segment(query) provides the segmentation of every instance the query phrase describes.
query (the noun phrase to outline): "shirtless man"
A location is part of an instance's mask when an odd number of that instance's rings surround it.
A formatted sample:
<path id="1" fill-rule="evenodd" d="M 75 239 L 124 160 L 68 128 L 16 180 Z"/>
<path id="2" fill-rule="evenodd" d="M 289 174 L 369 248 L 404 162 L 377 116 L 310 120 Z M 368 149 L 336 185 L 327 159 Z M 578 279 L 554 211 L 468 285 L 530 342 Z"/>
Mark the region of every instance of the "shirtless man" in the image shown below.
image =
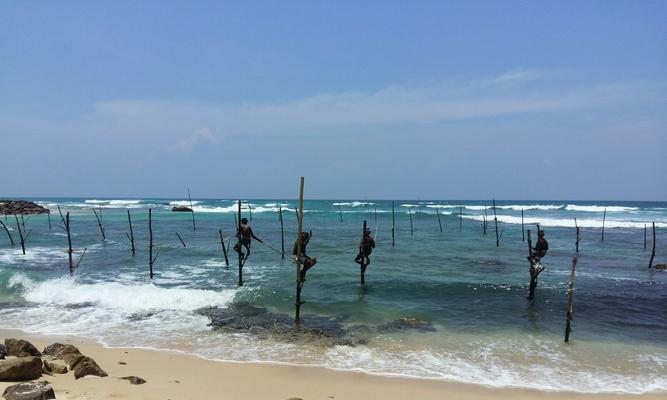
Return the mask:
<path id="1" fill-rule="evenodd" d="M 248 223 L 247 218 L 242 218 L 240 227 L 237 230 L 237 237 L 240 241 L 234 246 L 234 250 L 240 254 L 242 260 L 247 259 L 250 254 L 250 247 L 252 238 L 256 239 L 258 242 L 263 243 L 263 241 L 254 235 L 252 229 Z M 244 254 L 242 250 L 242 246 L 246 248 L 246 253 Z"/>
<path id="2" fill-rule="evenodd" d="M 301 254 L 301 258 L 303 261 L 303 266 L 301 272 L 301 280 L 304 281 L 306 276 L 306 272 L 311 268 L 314 267 L 317 262 L 317 258 L 312 258 L 306 254 L 306 248 L 312 236 L 312 231 L 310 232 L 302 232 L 301 237 L 301 243 L 300 248 Z M 293 253 L 295 260 L 299 258 L 297 256 L 298 250 L 298 246 L 299 242 L 298 240 L 294 242 Z"/>
<path id="3" fill-rule="evenodd" d="M 543 230 L 538 230 L 538 239 L 532 253 L 533 259 L 531 260 L 531 264 L 535 263 L 539 263 L 541 258 L 545 256 L 548 250 L 548 242 L 544 237 L 545 235 Z"/>
<path id="4" fill-rule="evenodd" d="M 366 266 L 370 264 L 370 260 L 369 257 L 375 247 L 375 243 L 374 239 L 370 236 L 371 230 L 367 228 L 360 243 L 359 250 L 359 254 L 355 257 L 355 262 L 362 265 L 362 261 Z"/>

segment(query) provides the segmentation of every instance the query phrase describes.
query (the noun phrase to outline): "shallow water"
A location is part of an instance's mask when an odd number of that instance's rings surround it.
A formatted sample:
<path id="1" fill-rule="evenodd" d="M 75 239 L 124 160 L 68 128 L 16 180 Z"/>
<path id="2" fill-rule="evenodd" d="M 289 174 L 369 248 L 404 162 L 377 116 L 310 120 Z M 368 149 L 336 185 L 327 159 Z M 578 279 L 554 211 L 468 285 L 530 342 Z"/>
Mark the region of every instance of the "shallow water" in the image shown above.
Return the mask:
<path id="1" fill-rule="evenodd" d="M 294 305 L 294 264 L 276 251 L 281 245 L 278 205 L 282 205 L 288 253 L 297 233 L 293 200 L 252 200 L 244 203 L 243 216 L 251 217 L 254 232 L 274 249 L 253 242 L 252 253 L 244 269 L 245 286 L 237 288 L 236 256 L 230 254 L 231 267 L 226 269 L 217 231 L 222 227 L 226 237 L 233 231 L 236 205 L 232 200 L 196 200 L 196 234 L 189 213 L 171 213 L 171 206 L 188 202 L 170 199 L 36 199 L 55 211 L 56 204 L 70 211 L 74 247 L 88 250 L 73 278 L 68 275 L 65 232 L 56 227 L 60 217 L 54 212 L 50 231 L 46 215 L 26 217 L 26 228 L 31 231 L 25 256 L 0 231 L 0 326 L 44 333 L 68 333 L 96 338 L 105 344 L 177 349 L 215 359 L 306 363 L 373 372 L 455 380 L 499 386 L 516 386 L 558 390 L 642 392 L 667 389 L 667 273 L 647 269 L 652 239 L 649 228 L 648 249 L 644 251 L 644 225 L 657 222 L 657 262 L 666 262 L 667 202 L 638 202 L 497 201 L 500 247 L 496 247 L 492 210 L 488 210 L 487 234 L 483 235 L 484 201 L 394 201 L 395 247 L 391 243 L 392 201 L 304 201 L 304 228 L 314 230 L 308 253 L 320 259 L 304 286 L 304 319 L 311 319 L 316 332 L 293 332 L 264 322 L 290 320 Z M 526 300 L 528 286 L 527 243 L 522 241 L 521 210 L 528 230 L 540 223 L 551 246 L 538 284 L 536 302 Z M 576 277 L 575 312 L 571 344 L 563 344 L 567 281 L 575 248 L 574 217 L 582 232 Z M 378 239 L 366 276 L 367 286 L 359 287 L 359 267 L 353 262 L 364 218 Z M 160 249 L 152 282 L 148 277 L 147 208 L 153 208 L 153 230 Z M 200 309 L 216 306 L 231 325 L 211 327 L 209 315 Z M 132 257 L 127 238 L 127 209 L 131 210 L 138 253 Z M 411 316 L 426 322 L 430 329 L 402 329 L 398 319 Z M 101 207 L 107 240 L 103 242 L 91 208 Z M 600 239 L 605 207 L 605 240 Z M 175 233 L 179 233 L 188 246 L 183 248 Z M 440 212 L 441 233 L 436 212 Z M 238 322 L 250 319 L 250 326 Z"/>

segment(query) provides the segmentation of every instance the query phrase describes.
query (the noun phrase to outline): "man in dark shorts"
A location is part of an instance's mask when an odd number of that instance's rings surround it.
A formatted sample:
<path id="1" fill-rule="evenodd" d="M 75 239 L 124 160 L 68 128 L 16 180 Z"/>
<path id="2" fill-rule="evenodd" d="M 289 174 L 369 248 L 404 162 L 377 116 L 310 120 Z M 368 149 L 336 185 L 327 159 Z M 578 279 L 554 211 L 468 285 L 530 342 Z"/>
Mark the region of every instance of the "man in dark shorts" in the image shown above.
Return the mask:
<path id="1" fill-rule="evenodd" d="M 312 231 L 310 232 L 302 232 L 301 237 L 300 252 L 301 250 L 301 260 L 303 260 L 303 266 L 301 270 L 301 280 L 305 282 L 306 273 L 310 268 L 314 267 L 317 262 L 317 258 L 312 258 L 306 254 L 306 248 L 312 236 Z M 293 252 L 293 256 L 297 259 L 299 241 L 298 240 L 294 242 Z"/>
<path id="2" fill-rule="evenodd" d="M 252 229 L 248 223 L 247 218 L 242 218 L 240 227 L 237 230 L 237 237 L 240 241 L 234 246 L 234 250 L 241 255 L 241 259 L 243 260 L 248 258 L 250 254 L 250 249 L 251 241 L 252 237 L 261 243 L 263 243 L 263 241 L 254 235 Z M 244 254 L 242 250 L 242 246 L 246 248 L 246 253 Z"/>
<path id="3" fill-rule="evenodd" d="M 369 265 L 370 261 L 369 257 L 375 247 L 375 243 L 374 239 L 370 236 L 371 230 L 367 228 L 360 243 L 359 252 L 355 259 L 355 263 Z"/>
<path id="4" fill-rule="evenodd" d="M 548 242 L 544 237 L 545 235 L 543 230 L 538 230 L 538 239 L 532 253 L 533 260 L 528 260 L 532 263 L 539 263 L 541 258 L 545 256 L 548 250 Z"/>

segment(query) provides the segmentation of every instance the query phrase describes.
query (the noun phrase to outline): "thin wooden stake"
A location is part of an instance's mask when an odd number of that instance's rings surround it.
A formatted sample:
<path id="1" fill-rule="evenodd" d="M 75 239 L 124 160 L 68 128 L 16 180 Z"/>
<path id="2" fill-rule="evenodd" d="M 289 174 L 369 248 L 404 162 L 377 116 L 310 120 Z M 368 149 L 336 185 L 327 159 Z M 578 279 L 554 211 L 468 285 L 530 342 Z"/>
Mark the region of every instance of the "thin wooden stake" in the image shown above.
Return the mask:
<path id="1" fill-rule="evenodd" d="M 223 253 L 225 259 L 226 267 L 229 267 L 229 263 L 227 250 L 225 246 L 222 228 L 220 229 L 219 230 L 220 242 L 222 247 Z"/>
<path id="2" fill-rule="evenodd" d="M 22 248 L 22 252 L 24 256 L 26 254 L 25 247 L 25 238 L 22 230 L 21 225 L 16 214 L 14 214 L 16 220 L 16 224 L 17 228 L 20 238 L 20 243 Z"/>
<path id="3" fill-rule="evenodd" d="M 462 230 L 462 212 L 463 208 L 461 205 L 459 208 L 459 230 Z"/>
<path id="4" fill-rule="evenodd" d="M 493 199 L 493 205 L 494 219 L 496 238 L 496 244 L 498 248 L 499 246 L 499 238 L 498 225 L 497 216 L 496 212 L 495 199 Z"/>
<path id="5" fill-rule="evenodd" d="M 196 226 L 195 219 L 194 210 L 192 202 L 190 193 L 190 189 L 188 187 L 187 192 L 188 190 L 188 196 L 190 207 L 192 217 L 193 231 L 196 232 Z"/>
<path id="6" fill-rule="evenodd" d="M 12 246 L 16 245 L 15 244 L 10 232 L 8 229 L 8 227 L 1 221 L 0 220 L 0 225 L 4 228 L 10 240 Z"/>
<path id="7" fill-rule="evenodd" d="M 365 258 L 363 254 L 363 245 L 365 237 L 367 226 L 367 221 L 365 220 L 364 219 L 363 224 L 362 237 L 359 248 L 359 255 L 361 256 L 360 265 L 360 277 L 361 285 L 365 285 L 365 271 L 367 266 L 365 262 Z"/>
<path id="8" fill-rule="evenodd" d="M 579 251 L 580 233 L 580 229 L 578 226 L 576 216 L 575 218 L 576 237 L 576 243 L 575 241 L 576 249 L 576 250 L 577 255 Z"/>
<path id="9" fill-rule="evenodd" d="M 238 222 L 237 231 L 239 242 L 238 247 L 239 245 L 238 258 L 238 286 L 243 286 L 243 266 L 245 261 L 243 258 L 242 247 L 241 242 L 242 238 L 241 221 L 241 202 L 242 201 L 238 200 L 237 205 L 237 212 L 238 216 L 237 220 Z"/>
<path id="10" fill-rule="evenodd" d="M 100 207 L 100 212 L 99 216 L 94 208 L 92 209 L 95 215 L 100 231 L 102 235 L 103 241 L 105 241 L 106 240 L 104 227 L 103 227 L 101 218 L 102 216 L 102 210 Z"/>
<path id="11" fill-rule="evenodd" d="M 521 212 L 521 218 L 522 236 L 522 241 L 525 241 L 525 236 L 524 219 L 524 210 L 522 207 Z"/>
<path id="12" fill-rule="evenodd" d="M 127 210 L 128 222 L 130 232 L 129 237 L 130 242 L 131 244 L 131 248 L 132 254 L 134 257 L 135 253 L 135 245 L 133 233 L 133 229 L 130 212 L 131 211 Z"/>
<path id="13" fill-rule="evenodd" d="M 395 218 L 394 201 L 392 201 L 392 226 L 391 230 L 392 238 L 392 248 L 395 244 Z"/>
<path id="14" fill-rule="evenodd" d="M 604 232 L 605 228 L 606 212 L 606 207 L 604 210 L 603 219 L 602 230 L 601 237 L 601 241 L 604 241 Z"/>
<path id="15" fill-rule="evenodd" d="M 440 232 L 441 232 L 442 234 L 443 230 L 441 221 L 440 212 L 436 205 L 435 209 L 439 225 Z"/>
<path id="16" fill-rule="evenodd" d="M 67 234 L 68 244 L 68 251 L 69 267 L 70 275 L 74 274 L 73 253 L 71 238 L 71 234 L 69 220 L 69 212 L 67 212 L 65 217 L 63 220 Z"/>
<path id="17" fill-rule="evenodd" d="M 300 324 L 300 308 L 303 303 L 301 300 L 301 293 L 304 282 L 301 277 L 301 270 L 303 261 L 301 257 L 301 244 L 302 228 L 303 206 L 304 177 L 301 177 L 300 183 L 299 202 L 297 217 L 298 221 L 297 246 L 296 265 L 296 289 L 295 312 L 295 323 Z"/>
<path id="18" fill-rule="evenodd" d="M 340 222 L 343 222 L 342 212 L 341 208 L 341 204 L 339 202 L 338 206 L 339 212 L 339 216 Z"/>
<path id="19" fill-rule="evenodd" d="M 573 306 L 574 284 L 575 270 L 577 262 L 577 257 L 573 257 L 572 264 L 572 268 L 568 284 L 568 288 L 567 292 L 568 296 L 567 307 L 566 320 L 565 337 L 564 341 L 568 344 L 571 330 L 571 324 L 573 317 Z"/>
<path id="20" fill-rule="evenodd" d="M 410 224 L 411 232 L 411 236 L 413 236 L 413 224 L 411 210 L 412 209 L 408 208 L 409 214 Z"/>
<path id="21" fill-rule="evenodd" d="M 654 260 L 655 255 L 656 241 L 656 237 L 655 222 L 652 222 L 652 231 L 653 235 L 652 248 L 652 252 L 649 264 L 649 268 L 652 268 L 652 264 Z"/>
<path id="22" fill-rule="evenodd" d="M 647 247 L 647 226 L 645 223 L 644 228 L 644 248 L 646 251 Z"/>
<path id="23" fill-rule="evenodd" d="M 281 235 L 281 255 L 283 260 L 285 257 L 285 251 L 284 230 L 284 224 L 283 220 L 282 209 L 280 205 L 279 208 L 279 216 Z"/>
<path id="24" fill-rule="evenodd" d="M 176 233 L 176 235 L 182 244 L 185 249 L 186 245 L 182 238 L 181 237 L 178 232 L 174 232 Z"/>
<path id="25" fill-rule="evenodd" d="M 487 210 L 488 208 L 485 203 L 484 207 L 483 224 L 483 234 L 486 235 L 487 233 L 487 222 L 488 224 Z"/>
<path id="26" fill-rule="evenodd" d="M 154 276 L 153 267 L 154 263 L 158 256 L 159 252 L 159 246 L 156 252 L 155 257 L 153 257 L 153 246 L 154 248 L 153 242 L 152 219 L 152 210 L 153 209 L 149 208 L 149 237 L 149 275 L 152 280 Z"/>

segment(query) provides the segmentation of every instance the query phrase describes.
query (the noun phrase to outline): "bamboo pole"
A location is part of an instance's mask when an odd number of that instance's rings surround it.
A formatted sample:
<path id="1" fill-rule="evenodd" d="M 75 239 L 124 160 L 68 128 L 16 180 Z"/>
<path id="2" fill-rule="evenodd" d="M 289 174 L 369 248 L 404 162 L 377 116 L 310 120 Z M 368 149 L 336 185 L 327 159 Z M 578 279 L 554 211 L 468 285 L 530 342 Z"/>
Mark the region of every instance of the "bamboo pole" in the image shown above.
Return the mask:
<path id="1" fill-rule="evenodd" d="M 525 236 L 524 219 L 524 210 L 522 207 L 521 212 L 521 218 L 522 236 L 522 241 L 525 241 Z"/>
<path id="2" fill-rule="evenodd" d="M 301 300 L 301 293 L 304 282 L 301 276 L 301 272 L 303 260 L 301 258 L 301 244 L 302 228 L 303 206 L 304 177 L 301 177 L 300 184 L 299 199 L 298 214 L 297 212 L 298 222 L 297 244 L 296 267 L 296 289 L 295 312 L 295 323 L 300 324 L 300 308 L 303 303 Z"/>
<path id="3" fill-rule="evenodd" d="M 20 239 L 20 243 L 22 248 L 22 252 L 24 256 L 26 254 L 25 247 L 25 238 L 22 230 L 21 225 L 16 214 L 14 214 L 16 220 L 16 224 Z"/>
<path id="4" fill-rule="evenodd" d="M 576 243 L 575 241 L 576 248 L 576 252 L 578 255 L 579 251 L 580 233 L 580 229 L 578 226 L 578 225 L 576 217 L 575 218 L 576 237 Z"/>
<path id="5" fill-rule="evenodd" d="M 159 246 L 156 252 L 155 257 L 153 257 L 153 246 L 154 248 L 153 242 L 152 219 L 152 210 L 153 209 L 149 208 L 149 245 L 149 273 L 150 279 L 153 279 L 154 274 L 153 267 L 154 263 L 158 256 L 159 252 Z"/>
<path id="6" fill-rule="evenodd" d="M 193 230 L 195 233 L 196 231 L 196 226 L 195 219 L 194 210 L 192 202 L 190 193 L 190 189 L 188 187 L 187 192 L 188 190 L 188 196 L 191 213 L 192 218 Z"/>
<path id="7" fill-rule="evenodd" d="M 498 248 L 499 246 L 499 241 L 498 224 L 496 210 L 495 199 L 493 199 L 493 205 L 494 219 L 496 238 L 496 244 Z"/>
<path id="8" fill-rule="evenodd" d="M 132 256 L 133 255 L 135 255 L 135 244 L 134 240 L 132 223 L 131 218 L 130 212 L 131 211 L 127 210 L 128 222 L 130 233 L 128 237 L 130 241 L 131 245 Z"/>
<path id="9" fill-rule="evenodd" d="M 181 237 L 178 232 L 174 232 L 176 233 L 176 235 L 182 244 L 185 249 L 186 245 L 182 238 Z"/>
<path id="10" fill-rule="evenodd" d="M 362 256 L 360 262 L 360 277 L 361 285 L 365 285 L 365 271 L 367 266 L 365 262 L 365 258 L 363 255 L 363 245 L 365 237 L 365 235 L 367 227 L 367 221 L 365 220 L 364 219 L 363 224 L 362 237 L 359 248 L 359 254 Z"/>
<path id="11" fill-rule="evenodd" d="M 281 255 L 283 260 L 285 257 L 285 252 L 284 231 L 284 225 L 282 212 L 282 208 L 283 207 L 279 206 L 279 216 L 281 235 Z"/>
<path id="12" fill-rule="evenodd" d="M 229 263 L 227 250 L 225 246 L 222 228 L 220 229 L 219 230 L 220 242 L 222 247 L 223 253 L 225 259 L 226 267 L 229 267 Z"/>
<path id="13" fill-rule="evenodd" d="M 395 244 L 395 218 L 394 201 L 392 201 L 392 226 L 391 230 L 392 238 L 392 248 Z"/>
<path id="14" fill-rule="evenodd" d="M 411 232 L 411 236 L 413 236 L 413 224 L 411 210 L 412 209 L 408 208 L 409 214 L 410 224 Z"/>
<path id="15" fill-rule="evenodd" d="M 443 231 L 442 225 L 441 221 L 440 212 L 436 205 L 435 209 L 439 225 L 440 232 L 442 233 Z"/>
<path id="16" fill-rule="evenodd" d="M 340 203 L 338 204 L 339 214 L 340 222 L 343 222 L 342 212 L 341 208 L 341 204 Z"/>
<path id="17" fill-rule="evenodd" d="M 237 219 L 238 223 L 237 230 L 239 242 L 238 261 L 238 286 L 243 286 L 243 270 L 244 260 L 242 254 L 242 248 L 241 241 L 242 237 L 241 224 L 241 202 L 242 201 L 238 200 L 237 205 L 237 211 L 238 217 Z"/>
<path id="18" fill-rule="evenodd" d="M 7 226 L 1 221 L 0 220 L 0 225 L 4 228 L 10 240 L 12 246 L 16 245 L 15 244 L 10 232 Z"/>
<path id="19" fill-rule="evenodd" d="M 605 227 L 606 213 L 606 209 L 605 207 L 603 217 L 602 230 L 601 237 L 601 241 L 604 241 L 604 233 Z"/>
<path id="20" fill-rule="evenodd" d="M 100 231 L 102 235 L 103 241 L 105 241 L 106 240 L 104 227 L 103 227 L 101 218 L 102 216 L 102 211 L 101 206 L 99 210 L 100 212 L 99 216 L 94 208 L 92 209 L 95 215 Z"/>
<path id="21" fill-rule="evenodd" d="M 566 320 L 565 337 L 564 341 L 568 344 L 571 330 L 571 324 L 573 317 L 573 306 L 574 284 L 575 270 L 577 262 L 577 257 L 573 257 L 572 264 L 572 268 L 568 284 L 568 288 L 567 292 L 568 296 L 567 307 Z"/>
<path id="22" fill-rule="evenodd" d="M 652 268 L 653 260 L 654 262 L 656 243 L 656 237 L 655 222 L 652 222 L 652 231 L 653 235 L 652 248 L 652 252 L 649 264 L 649 268 Z"/>

